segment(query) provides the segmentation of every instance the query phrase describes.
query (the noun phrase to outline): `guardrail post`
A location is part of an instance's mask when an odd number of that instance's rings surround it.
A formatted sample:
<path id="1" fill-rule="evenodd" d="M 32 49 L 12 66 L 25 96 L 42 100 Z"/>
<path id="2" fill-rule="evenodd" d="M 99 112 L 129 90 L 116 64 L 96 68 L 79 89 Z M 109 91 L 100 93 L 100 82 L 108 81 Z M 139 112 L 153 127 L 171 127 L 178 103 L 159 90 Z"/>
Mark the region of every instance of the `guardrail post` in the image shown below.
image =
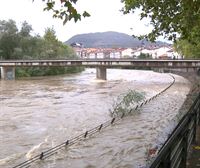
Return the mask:
<path id="1" fill-rule="evenodd" d="M 194 133 L 193 137 L 192 142 L 194 145 L 196 143 L 196 139 L 197 125 L 197 115 L 198 117 L 197 113 L 197 109 L 194 109 L 194 114 L 190 117 L 193 117 L 190 119 L 194 120 L 194 128 L 193 129 Z"/>
<path id="2" fill-rule="evenodd" d="M 187 152 L 188 144 L 188 136 L 189 130 L 187 129 L 183 135 L 183 146 L 182 155 L 182 159 L 180 167 L 182 168 L 186 168 L 187 158 L 187 154 L 188 150 Z"/>
<path id="3" fill-rule="evenodd" d="M 199 127 L 200 125 L 200 94 L 199 92 L 198 101 L 198 105 L 197 110 L 198 118 L 197 119 Z"/>
<path id="4" fill-rule="evenodd" d="M 41 152 L 39 159 L 42 160 L 44 156 L 44 154 L 45 153 Z"/>
<path id="5" fill-rule="evenodd" d="M 169 148 L 169 153 L 167 155 L 164 159 L 162 163 L 161 164 L 162 166 L 160 167 L 165 168 L 170 168 L 171 167 L 170 154 L 171 156 L 171 151 Z"/>

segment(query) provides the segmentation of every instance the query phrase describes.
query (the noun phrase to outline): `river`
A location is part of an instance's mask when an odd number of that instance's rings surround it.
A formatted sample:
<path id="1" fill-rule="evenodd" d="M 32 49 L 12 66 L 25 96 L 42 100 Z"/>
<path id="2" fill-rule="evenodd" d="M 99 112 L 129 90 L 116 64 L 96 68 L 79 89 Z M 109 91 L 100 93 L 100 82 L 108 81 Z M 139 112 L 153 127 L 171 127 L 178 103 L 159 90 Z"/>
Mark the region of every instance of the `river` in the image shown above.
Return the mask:
<path id="1" fill-rule="evenodd" d="M 107 81 L 95 80 L 95 69 L 87 69 L 83 72 L 78 74 L 47 77 L 41 77 L 25 78 L 13 81 L 0 81 L 0 167 L 5 168 L 14 166 L 25 160 L 30 158 L 44 150 L 50 148 L 82 133 L 110 119 L 109 109 L 111 109 L 114 102 L 119 95 L 125 93 L 130 89 L 146 93 L 146 98 L 149 98 L 164 89 L 172 82 L 172 78 L 167 74 L 149 71 L 135 70 L 126 70 L 108 69 Z M 121 121 L 90 138 L 72 146 L 70 148 L 61 150 L 56 154 L 46 160 L 35 163 L 32 167 L 65 168 L 105 168 L 116 168 L 143 167 L 146 163 L 147 156 L 146 152 L 151 148 L 163 143 L 169 133 L 175 125 L 171 121 L 175 121 L 177 114 L 185 99 L 190 89 L 190 85 L 189 81 L 177 75 L 173 75 L 176 80 L 175 84 L 163 94 L 151 102 L 144 106 L 136 113 L 121 120 Z"/>

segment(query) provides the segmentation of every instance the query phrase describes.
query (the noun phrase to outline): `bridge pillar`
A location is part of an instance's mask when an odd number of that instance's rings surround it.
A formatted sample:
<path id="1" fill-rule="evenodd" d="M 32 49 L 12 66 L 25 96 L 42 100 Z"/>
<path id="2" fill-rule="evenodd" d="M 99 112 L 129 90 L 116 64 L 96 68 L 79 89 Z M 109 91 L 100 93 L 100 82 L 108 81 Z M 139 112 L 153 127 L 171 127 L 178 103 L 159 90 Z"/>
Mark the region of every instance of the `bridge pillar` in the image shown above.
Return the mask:
<path id="1" fill-rule="evenodd" d="M 7 66 L 5 67 L 1 67 L 1 79 L 6 80 L 14 80 L 15 78 L 15 67 L 11 67 Z"/>
<path id="2" fill-rule="evenodd" d="M 106 75 L 107 77 L 106 71 L 106 67 L 97 67 L 96 70 L 96 77 L 97 79 L 106 80 Z"/>

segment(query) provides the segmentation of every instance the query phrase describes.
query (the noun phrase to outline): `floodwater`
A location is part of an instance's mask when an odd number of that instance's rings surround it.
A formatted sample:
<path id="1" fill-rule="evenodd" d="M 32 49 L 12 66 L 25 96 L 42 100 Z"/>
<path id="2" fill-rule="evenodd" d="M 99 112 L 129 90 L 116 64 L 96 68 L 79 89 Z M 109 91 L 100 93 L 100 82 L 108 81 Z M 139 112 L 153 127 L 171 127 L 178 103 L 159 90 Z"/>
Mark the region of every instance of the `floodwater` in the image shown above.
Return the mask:
<path id="1" fill-rule="evenodd" d="M 5 168 L 14 166 L 38 154 L 44 150 L 48 149 L 80 134 L 106 121 L 111 119 L 109 111 L 118 96 L 125 93 L 130 89 L 146 93 L 146 99 L 158 93 L 169 85 L 173 80 L 169 74 L 158 73 L 150 71 L 108 69 L 107 81 L 100 81 L 95 79 L 95 69 L 87 69 L 83 72 L 79 74 L 59 76 L 26 78 L 13 81 L 0 81 L 0 167 Z M 178 112 L 186 97 L 190 88 L 190 83 L 182 77 L 173 74 L 176 80 L 175 84 L 163 94 L 141 108 L 134 114 L 124 118 L 112 126 L 106 128 L 101 132 L 68 148 L 64 148 L 54 155 L 45 160 L 39 161 L 30 167 L 55 168 L 114 168 L 144 167 L 146 163 L 148 149 L 157 148 L 166 140 L 167 136 L 175 126 Z"/>

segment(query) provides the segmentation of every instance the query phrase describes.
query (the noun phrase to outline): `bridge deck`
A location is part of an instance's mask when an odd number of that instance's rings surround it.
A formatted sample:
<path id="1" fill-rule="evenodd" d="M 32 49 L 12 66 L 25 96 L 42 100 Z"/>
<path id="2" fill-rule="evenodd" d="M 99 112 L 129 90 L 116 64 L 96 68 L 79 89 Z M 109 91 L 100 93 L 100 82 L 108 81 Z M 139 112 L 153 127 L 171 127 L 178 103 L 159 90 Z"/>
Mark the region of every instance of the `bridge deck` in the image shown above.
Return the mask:
<path id="1" fill-rule="evenodd" d="M 85 59 L 69 60 L 64 59 L 60 60 L 6 60 L 0 61 L 0 67 L 2 66 L 3 67 L 7 66 L 12 67 L 32 67 L 37 66 L 35 67 L 42 66 L 76 66 L 95 67 L 99 66 L 110 67 L 141 67 L 162 68 L 200 68 L 200 60 L 154 60 L 156 59 L 146 60 L 126 59 Z"/>

